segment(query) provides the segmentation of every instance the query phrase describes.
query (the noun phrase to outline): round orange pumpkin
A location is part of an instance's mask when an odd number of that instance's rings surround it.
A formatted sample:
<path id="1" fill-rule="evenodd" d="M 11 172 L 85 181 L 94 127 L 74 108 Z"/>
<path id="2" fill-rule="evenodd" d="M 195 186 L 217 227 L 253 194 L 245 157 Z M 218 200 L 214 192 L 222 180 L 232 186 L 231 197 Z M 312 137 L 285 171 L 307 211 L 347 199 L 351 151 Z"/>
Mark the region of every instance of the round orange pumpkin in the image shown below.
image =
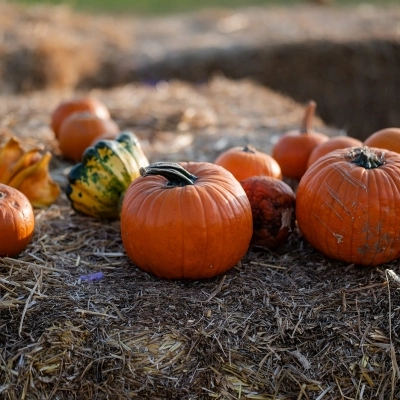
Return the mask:
<path id="1" fill-rule="evenodd" d="M 399 153 L 400 153 L 400 128 L 385 128 L 374 133 L 365 140 L 364 143 L 365 146 L 374 147 L 385 149 Z"/>
<path id="2" fill-rule="evenodd" d="M 20 254 L 27 246 L 30 242 L 34 232 L 35 220 L 33 209 L 27 197 L 18 190 L 4 184 L 0 184 L 0 257 L 14 257 Z"/>
<path id="3" fill-rule="evenodd" d="M 232 173 L 238 181 L 242 180 L 252 176 L 260 176 L 258 175 L 271 176 L 280 179 L 282 178 L 281 169 L 277 161 L 267 154 L 256 150 L 253 146 L 248 145 L 244 147 L 239 147 L 241 146 L 231 148 L 225 151 L 218 156 L 214 163 L 223 167 Z"/>
<path id="4" fill-rule="evenodd" d="M 102 119 L 109 119 L 110 115 L 109 111 L 107 107 L 104 103 L 99 100 L 92 97 L 85 97 L 73 99 L 60 103 L 57 107 L 53 112 L 51 116 L 51 127 L 55 134 L 56 138 L 58 138 L 61 125 L 64 120 L 72 114 L 76 112 L 89 112 L 93 114 Z"/>
<path id="5" fill-rule="evenodd" d="M 121 216 L 121 236 L 126 253 L 138 267 L 159 277 L 170 279 L 197 279 L 210 278 L 223 273 L 235 266 L 245 254 L 248 248 L 252 234 L 252 217 L 250 203 L 241 185 L 226 169 L 214 164 L 201 162 L 179 163 L 156 163 L 141 169 L 141 176 L 132 182 L 126 192 L 122 203 Z"/>
<path id="6" fill-rule="evenodd" d="M 301 129 L 290 130 L 281 136 L 273 147 L 272 152 L 272 157 L 277 161 L 280 166 L 283 176 L 294 179 L 300 179 L 307 169 L 307 165 L 309 157 L 314 147 L 323 142 L 327 141 L 329 137 L 312 129 L 312 125 L 316 107 L 316 103 L 314 101 L 310 101 L 306 109 Z"/>
<path id="7" fill-rule="evenodd" d="M 284 244 L 295 227 L 295 195 L 291 187 L 286 183 L 279 179 L 265 176 L 253 176 L 240 182 L 248 197 L 252 208 L 253 226 L 253 232 L 251 244 L 255 246 L 270 249 L 275 249 Z"/>
<path id="8" fill-rule="evenodd" d="M 323 254 L 333 259 L 366 266 L 373 266 L 393 260 L 400 256 L 400 157 L 398 153 L 375 148 L 362 147 L 336 150 L 317 160 L 307 171 L 300 181 L 296 196 L 296 215 L 299 228 L 305 238 L 312 246 Z"/>
<path id="9" fill-rule="evenodd" d="M 96 138 L 105 134 L 106 133 L 119 133 L 119 128 L 115 121 L 111 119 L 102 119 L 91 113 L 83 112 L 81 113 L 74 113 L 64 120 L 60 128 L 59 135 L 59 148 L 65 158 L 76 162 L 80 161 L 83 153 L 86 148 L 89 147 Z"/>
<path id="10" fill-rule="evenodd" d="M 115 140 L 117 136 L 118 136 L 120 132 L 106 132 L 106 133 L 99 136 L 94 139 L 90 145 L 90 146 L 94 146 L 98 141 L 103 140 Z"/>
<path id="11" fill-rule="evenodd" d="M 362 147 L 363 143 L 359 140 L 355 138 L 347 136 L 343 136 L 335 136 L 326 141 L 319 144 L 313 149 L 309 157 L 308 162 L 308 167 L 313 164 L 316 160 L 332 151 L 349 147 Z"/>

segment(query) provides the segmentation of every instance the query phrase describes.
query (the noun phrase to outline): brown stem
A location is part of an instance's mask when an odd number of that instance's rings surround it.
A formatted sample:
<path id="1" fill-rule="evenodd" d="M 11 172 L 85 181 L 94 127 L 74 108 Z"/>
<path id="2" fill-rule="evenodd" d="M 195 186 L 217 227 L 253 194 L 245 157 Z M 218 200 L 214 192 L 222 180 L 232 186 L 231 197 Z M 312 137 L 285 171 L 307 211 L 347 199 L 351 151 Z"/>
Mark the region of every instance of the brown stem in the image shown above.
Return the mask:
<path id="1" fill-rule="evenodd" d="M 383 152 L 379 155 L 371 150 L 370 148 L 366 147 L 359 148 L 355 148 L 350 151 L 346 157 L 350 160 L 349 161 L 357 165 L 366 169 L 371 169 L 379 167 L 385 163 L 384 157 L 385 153 Z"/>
<path id="2" fill-rule="evenodd" d="M 312 100 L 310 100 L 306 108 L 302 123 L 301 130 L 300 130 L 302 134 L 308 134 L 312 131 L 314 116 L 315 116 L 316 102 Z"/>
<path id="3" fill-rule="evenodd" d="M 256 153 L 256 149 L 252 146 L 250 145 L 246 145 L 243 149 L 244 152 L 252 153 Z"/>
<path id="4" fill-rule="evenodd" d="M 158 162 L 148 165 L 150 166 L 140 168 L 140 172 L 141 176 L 145 177 L 149 175 L 159 175 L 164 177 L 169 180 L 165 186 L 172 187 L 181 187 L 189 185 L 193 185 L 197 177 L 190 173 L 177 163 L 167 162 Z"/>

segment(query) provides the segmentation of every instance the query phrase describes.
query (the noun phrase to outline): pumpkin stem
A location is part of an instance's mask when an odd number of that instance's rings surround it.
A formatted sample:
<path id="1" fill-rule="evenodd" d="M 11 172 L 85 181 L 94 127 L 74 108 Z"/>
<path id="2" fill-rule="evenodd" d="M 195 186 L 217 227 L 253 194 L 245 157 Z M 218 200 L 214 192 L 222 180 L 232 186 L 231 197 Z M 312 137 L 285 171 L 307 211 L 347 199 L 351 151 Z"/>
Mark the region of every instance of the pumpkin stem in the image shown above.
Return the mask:
<path id="1" fill-rule="evenodd" d="M 177 163 L 167 162 L 156 162 L 144 168 L 140 168 L 140 174 L 143 178 L 149 175 L 160 175 L 168 179 L 166 186 L 171 187 L 175 187 L 179 186 L 182 187 L 188 185 L 193 185 L 194 181 L 198 179 L 196 176 L 190 173 Z"/>
<path id="2" fill-rule="evenodd" d="M 346 157 L 353 163 L 357 165 L 366 169 L 371 169 L 379 167 L 385 163 L 384 158 L 385 153 L 383 152 L 379 155 L 373 151 L 368 147 L 363 147 L 359 148 L 355 148 L 350 150 Z"/>
<path id="3" fill-rule="evenodd" d="M 312 100 L 310 100 L 306 108 L 301 127 L 301 130 L 300 130 L 302 134 L 307 134 L 311 132 L 313 126 L 314 114 L 315 116 L 316 102 Z"/>
<path id="4" fill-rule="evenodd" d="M 255 154 L 256 153 L 256 149 L 252 146 L 250 145 L 246 145 L 243 149 L 244 152 L 252 153 Z"/>

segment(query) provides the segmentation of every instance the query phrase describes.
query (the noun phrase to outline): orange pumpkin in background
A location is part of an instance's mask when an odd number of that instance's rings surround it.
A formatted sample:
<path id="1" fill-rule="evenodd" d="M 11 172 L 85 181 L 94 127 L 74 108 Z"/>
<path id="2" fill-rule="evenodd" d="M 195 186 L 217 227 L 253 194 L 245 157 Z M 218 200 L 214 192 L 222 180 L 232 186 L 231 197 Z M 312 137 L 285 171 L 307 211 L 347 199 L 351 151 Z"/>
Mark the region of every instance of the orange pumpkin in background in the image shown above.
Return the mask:
<path id="1" fill-rule="evenodd" d="M 375 266 L 398 258 L 400 254 L 400 166 L 400 154 L 376 148 L 363 147 L 342 149 L 331 152 L 312 164 L 300 181 L 296 196 L 296 215 L 298 226 L 305 239 L 316 249 L 326 256 L 341 261 L 367 266 Z"/>
<path id="2" fill-rule="evenodd" d="M 128 256 L 138 267 L 159 277 L 170 279 L 197 279 L 210 278 L 223 273 L 235 266 L 247 252 L 252 234 L 252 215 L 250 203 L 240 183 L 225 169 L 215 164 L 203 162 L 179 163 L 154 163 L 140 170 L 141 176 L 132 182 L 126 191 L 122 204 L 121 215 L 121 233 L 123 245 Z"/>
<path id="3" fill-rule="evenodd" d="M 86 112 L 82 113 L 74 113 L 64 120 L 60 128 L 59 135 L 59 148 L 65 158 L 76 162 L 80 161 L 85 149 L 90 146 L 95 139 L 107 133 L 119 133 L 119 128 L 115 121 L 111 119 L 102 119 L 93 114 Z"/>
<path id="4" fill-rule="evenodd" d="M 218 156 L 214 163 L 223 167 L 232 173 L 238 181 L 242 180 L 252 176 L 270 176 L 278 179 L 282 178 L 281 168 L 275 159 L 267 154 L 257 150 L 252 146 L 248 145 L 244 147 L 239 147 L 241 146 L 231 148 L 225 151 Z"/>
<path id="5" fill-rule="evenodd" d="M 312 129 L 312 125 L 316 107 L 316 103 L 314 101 L 310 101 L 307 106 L 302 125 L 300 129 L 290 130 L 282 135 L 272 149 L 272 157 L 277 161 L 281 168 L 283 176 L 294 179 L 300 179 L 304 174 L 307 169 L 308 161 L 310 155 L 313 149 L 319 144 L 328 140 L 329 140 L 329 137 Z"/>
<path id="6" fill-rule="evenodd" d="M 121 132 L 106 132 L 106 133 L 99 136 L 95 138 L 92 142 L 90 146 L 94 146 L 98 141 L 103 140 L 115 140 L 117 137 Z"/>
<path id="7" fill-rule="evenodd" d="M 85 97 L 73 99 L 60 103 L 57 107 L 53 112 L 51 116 L 51 127 L 57 139 L 59 136 L 59 131 L 62 124 L 64 120 L 72 114 L 76 112 L 89 112 L 93 114 L 102 119 L 109 119 L 110 115 L 109 111 L 107 107 L 104 103 L 99 100 L 92 97 Z"/>
<path id="8" fill-rule="evenodd" d="M 385 128 L 378 131 L 369 136 L 364 142 L 364 146 L 375 147 L 380 148 L 400 153 L 400 128 Z"/>
<path id="9" fill-rule="evenodd" d="M 314 163 L 318 159 L 332 151 L 349 147 L 362 147 L 363 143 L 359 140 L 353 137 L 345 136 L 339 135 L 341 136 L 335 136 L 326 141 L 319 144 L 313 149 L 309 157 L 308 162 L 308 167 Z"/>
<path id="10" fill-rule="evenodd" d="M 13 257 L 17 256 L 27 247 L 30 242 L 34 232 L 35 222 L 35 218 L 32 206 L 26 196 L 18 190 L 4 184 L 0 184 L 0 257 Z"/>

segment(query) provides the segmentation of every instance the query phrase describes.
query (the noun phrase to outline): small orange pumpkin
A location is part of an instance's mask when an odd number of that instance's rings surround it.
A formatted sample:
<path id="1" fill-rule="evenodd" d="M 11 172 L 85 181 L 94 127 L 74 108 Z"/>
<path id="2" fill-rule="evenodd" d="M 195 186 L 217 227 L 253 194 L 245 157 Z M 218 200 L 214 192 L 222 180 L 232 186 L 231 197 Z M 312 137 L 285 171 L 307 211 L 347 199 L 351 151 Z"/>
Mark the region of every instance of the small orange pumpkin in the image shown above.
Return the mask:
<path id="1" fill-rule="evenodd" d="M 60 128 L 59 133 L 59 148 L 65 158 L 76 162 L 80 161 L 83 153 L 86 148 L 89 147 L 96 138 L 107 133 L 119 133 L 119 128 L 115 121 L 111 119 L 102 119 L 93 114 L 85 112 L 80 113 L 74 113 L 65 119 Z"/>
<path id="2" fill-rule="evenodd" d="M 282 178 L 281 169 L 277 161 L 267 154 L 257 150 L 252 145 L 248 145 L 244 147 L 237 146 L 229 149 L 220 154 L 217 158 L 214 163 L 223 167 L 232 173 L 238 181 L 242 180 L 252 176 L 256 176 L 260 175 L 269 176 L 280 179 Z"/>
<path id="3" fill-rule="evenodd" d="M 400 153 L 400 128 L 391 127 L 393 128 L 385 128 L 378 131 L 369 136 L 364 142 L 364 146 L 375 147 L 385 149 L 399 153 Z"/>
<path id="4" fill-rule="evenodd" d="M 93 114 L 102 119 L 109 119 L 110 115 L 109 111 L 107 107 L 104 103 L 99 100 L 92 97 L 85 97 L 73 99 L 60 103 L 57 107 L 53 112 L 51 116 L 51 127 L 55 134 L 56 138 L 58 138 L 61 125 L 65 119 L 75 112 L 89 112 Z"/>
<path id="5" fill-rule="evenodd" d="M 327 135 L 317 132 L 312 129 L 312 125 L 316 107 L 316 103 L 314 101 L 310 101 L 306 109 L 302 126 L 299 130 L 290 130 L 282 135 L 272 149 L 272 157 L 277 161 L 281 168 L 283 176 L 294 179 L 300 179 L 307 169 L 307 165 L 309 157 L 314 147 L 323 142 L 327 141 L 329 138 Z"/>
<path id="6" fill-rule="evenodd" d="M 332 151 L 349 147 L 362 147 L 363 143 L 359 140 L 353 137 L 338 135 L 340 136 L 335 136 L 326 141 L 323 142 L 314 147 L 309 157 L 307 164 L 309 168 L 316 160 Z"/>
<path id="7" fill-rule="evenodd" d="M 34 232 L 35 220 L 33 209 L 27 197 L 18 190 L 4 184 L 0 184 L 0 257 L 14 257 L 20 254 L 27 246 L 30 242 Z"/>
<path id="8" fill-rule="evenodd" d="M 312 246 L 323 254 L 333 259 L 365 266 L 375 266 L 398 258 L 400 254 L 400 166 L 400 157 L 398 153 L 375 148 L 362 147 L 336 150 L 324 156 L 312 164 L 300 181 L 296 196 L 296 216 L 299 228 L 304 237 Z"/>
<path id="9" fill-rule="evenodd" d="M 121 213 L 121 233 L 123 245 L 127 254 L 138 267 L 159 277 L 170 279 L 197 279 L 210 278 L 223 273 L 236 265 L 246 253 L 252 234 L 252 219 L 250 203 L 241 185 L 226 169 L 214 164 L 202 162 L 181 163 L 154 163 L 140 170 L 141 176 L 134 180 L 128 188 L 123 199 Z"/>
<path id="10" fill-rule="evenodd" d="M 255 246 L 270 249 L 275 249 L 285 243 L 295 226 L 295 195 L 291 187 L 286 183 L 279 179 L 265 176 L 253 176 L 240 182 L 248 197 L 252 208 L 253 226 L 253 232 L 251 244 Z"/>

